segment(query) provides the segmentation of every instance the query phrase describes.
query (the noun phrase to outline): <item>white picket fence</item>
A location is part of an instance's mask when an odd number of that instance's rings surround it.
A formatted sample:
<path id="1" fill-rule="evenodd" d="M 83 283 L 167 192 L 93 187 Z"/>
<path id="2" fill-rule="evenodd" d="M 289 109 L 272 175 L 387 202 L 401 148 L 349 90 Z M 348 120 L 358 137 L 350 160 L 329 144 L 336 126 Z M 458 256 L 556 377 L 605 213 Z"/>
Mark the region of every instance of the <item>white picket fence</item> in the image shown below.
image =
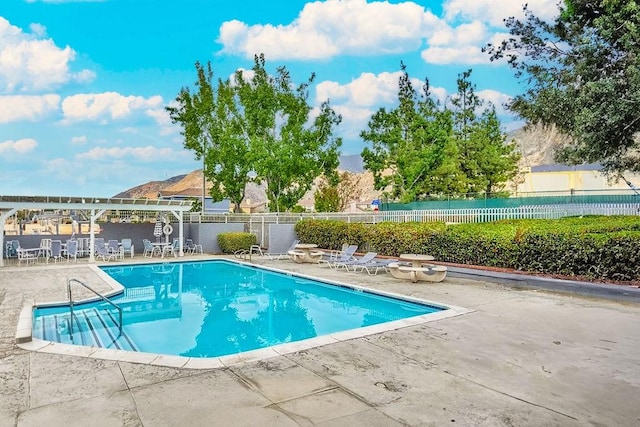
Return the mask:
<path id="1" fill-rule="evenodd" d="M 524 206 L 509 208 L 481 208 L 391 211 L 382 211 L 362 213 L 290 213 L 222 214 L 191 214 L 184 220 L 194 223 L 211 222 L 261 224 L 291 224 L 306 219 L 317 219 L 338 220 L 350 223 L 409 222 L 433 222 L 438 221 L 454 223 L 474 223 L 487 222 L 506 219 L 555 219 L 568 216 L 593 215 L 640 215 L 640 203 L 627 203 L 625 204 L 575 204 L 532 206 Z"/>
<path id="2" fill-rule="evenodd" d="M 640 215 L 640 203 L 623 203 L 619 204 L 575 204 L 532 206 L 524 206 L 509 208 L 478 208 L 400 211 L 383 211 L 360 213 L 292 213 L 224 214 L 205 215 L 191 214 L 184 221 L 195 223 L 211 222 L 234 223 L 246 223 L 246 231 L 256 234 L 259 243 L 263 245 L 268 241 L 268 234 L 269 224 L 294 224 L 301 220 L 308 219 L 317 219 L 338 220 L 350 223 L 410 222 L 480 223 L 509 219 L 555 219 L 570 216 L 593 215 Z"/>

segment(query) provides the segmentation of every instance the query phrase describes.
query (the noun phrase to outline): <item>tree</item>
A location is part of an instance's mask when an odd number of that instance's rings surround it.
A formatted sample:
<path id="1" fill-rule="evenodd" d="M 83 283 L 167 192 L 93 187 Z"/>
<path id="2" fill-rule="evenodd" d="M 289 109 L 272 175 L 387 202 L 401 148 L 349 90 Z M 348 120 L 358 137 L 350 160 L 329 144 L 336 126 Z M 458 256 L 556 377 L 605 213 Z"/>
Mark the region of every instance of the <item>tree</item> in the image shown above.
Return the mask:
<path id="1" fill-rule="evenodd" d="M 557 160 L 571 164 L 601 162 L 606 173 L 613 174 L 629 170 L 640 171 L 638 135 L 640 128 L 640 46 L 637 42 L 640 36 L 640 8 L 636 1 L 628 0 L 566 0 L 559 7 L 559 15 L 550 23 L 537 17 L 525 6 L 525 16 L 522 21 L 512 17 L 505 21 L 512 37 L 498 45 L 488 45 L 485 49 L 493 60 L 506 58 L 518 77 L 528 84 L 526 91 L 513 99 L 508 107 L 530 123 L 540 123 L 557 126 L 560 131 L 572 137 L 572 142 L 557 153 Z"/>
<path id="2" fill-rule="evenodd" d="M 208 149 L 212 144 L 212 138 L 210 132 L 213 106 L 215 96 L 212 83 L 213 73 L 210 63 L 205 68 L 197 61 L 195 65 L 197 71 L 196 92 L 192 93 L 188 87 L 183 87 L 176 98 L 177 107 L 169 106 L 165 108 L 174 124 L 179 123 L 182 127 L 181 133 L 184 137 L 184 147 L 194 152 L 196 160 L 203 160 L 203 175 L 201 208 L 204 214 L 206 181 L 207 175 L 206 160 Z"/>
<path id="3" fill-rule="evenodd" d="M 470 69 L 457 76 L 457 94 L 451 98 L 454 127 L 454 133 L 460 157 L 460 167 L 466 179 L 467 194 L 491 193 L 503 186 L 504 183 L 514 177 L 517 172 L 520 156 L 514 142 L 506 143 L 506 136 L 501 130 L 499 121 L 493 105 L 486 107 L 484 102 L 475 94 L 475 86 L 470 80 L 472 70 Z"/>
<path id="4" fill-rule="evenodd" d="M 346 210 L 350 202 L 361 198 L 363 191 L 360 185 L 361 179 L 360 175 L 344 171 L 339 176 L 339 181 L 336 185 L 332 185 L 325 177 L 321 178 L 318 188 L 314 194 L 315 206 L 316 212 L 342 212 Z"/>
<path id="5" fill-rule="evenodd" d="M 341 199 L 336 186 L 331 186 L 324 181 L 319 187 L 314 194 L 314 207 L 317 212 L 337 212 L 341 211 Z"/>
<path id="6" fill-rule="evenodd" d="M 172 121 L 181 125 L 186 147 L 194 151 L 198 159 L 203 158 L 203 174 L 213 184 L 210 193 L 215 201 L 229 198 L 239 212 L 248 180 L 265 182 L 271 210 L 291 209 L 310 187 L 316 177 L 324 173 L 331 176 L 338 164 L 338 150 L 342 140 L 333 136 L 334 127 L 342 120 L 329 106 L 328 100 L 322 104 L 316 117 L 310 121 L 311 107 L 308 103 L 308 88 L 315 76 L 295 88 L 288 71 L 283 67 L 278 68 L 275 77 L 266 72 L 264 55 L 255 56 L 253 68 L 247 77 L 241 69 L 236 72 L 233 79 L 218 80 L 215 88 L 210 62 L 206 68 L 197 63 L 197 92 L 193 95 L 189 88 L 183 88 L 176 99 L 177 107 L 166 107 Z"/>
<path id="7" fill-rule="evenodd" d="M 452 142 L 452 119 L 449 111 L 439 111 L 436 104 L 430 96 L 428 79 L 419 93 L 414 89 L 404 64 L 400 64 L 402 72 L 399 82 L 399 106 L 388 111 L 384 108 L 379 109 L 372 117 L 367 125 L 368 129 L 361 132 L 362 139 L 371 144 L 371 148 L 367 147 L 362 152 L 365 167 L 374 173 L 374 187 L 380 191 L 389 187 L 388 196 L 407 202 L 429 194 L 454 192 L 458 190 L 459 183 L 455 166 L 449 160 L 457 157 L 456 149 Z"/>
<path id="8" fill-rule="evenodd" d="M 270 76 L 265 69 L 264 55 L 255 56 L 251 79 L 246 79 L 244 73 L 239 71 L 234 74 L 239 103 L 243 106 L 244 122 L 243 136 L 250 141 L 252 165 L 256 174 L 256 181 L 266 183 L 270 209 L 276 211 L 291 209 L 311 187 L 315 178 L 323 174 L 335 180 L 335 173 L 338 163 L 338 150 L 342 140 L 333 136 L 334 129 L 341 121 L 341 117 L 330 108 L 328 100 L 322 103 L 315 118 L 310 122 L 311 107 L 308 102 L 308 90 L 315 77 L 313 73 L 307 82 L 294 87 L 289 73 L 285 67 L 279 67 L 274 77 Z"/>

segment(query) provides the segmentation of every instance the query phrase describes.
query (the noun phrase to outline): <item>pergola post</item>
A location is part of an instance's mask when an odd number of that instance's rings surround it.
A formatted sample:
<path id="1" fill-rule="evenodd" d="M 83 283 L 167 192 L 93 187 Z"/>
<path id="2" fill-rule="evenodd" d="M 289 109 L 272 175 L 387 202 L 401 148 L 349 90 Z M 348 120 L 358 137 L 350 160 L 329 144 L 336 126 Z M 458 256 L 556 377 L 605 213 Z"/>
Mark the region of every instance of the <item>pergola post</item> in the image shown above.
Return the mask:
<path id="1" fill-rule="evenodd" d="M 0 267 L 4 267 L 4 260 L 5 244 L 4 240 L 5 226 L 6 220 L 18 210 L 17 208 L 13 208 L 4 213 L 0 214 Z"/>

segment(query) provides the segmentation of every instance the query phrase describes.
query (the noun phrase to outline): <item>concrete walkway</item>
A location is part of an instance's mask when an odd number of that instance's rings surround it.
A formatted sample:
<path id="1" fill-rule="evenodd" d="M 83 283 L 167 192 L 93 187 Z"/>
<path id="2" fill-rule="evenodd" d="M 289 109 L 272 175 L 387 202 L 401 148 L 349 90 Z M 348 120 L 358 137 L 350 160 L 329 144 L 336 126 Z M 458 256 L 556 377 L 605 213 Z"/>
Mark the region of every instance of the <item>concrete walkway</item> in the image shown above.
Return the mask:
<path id="1" fill-rule="evenodd" d="M 0 268 L 0 426 L 254 426 L 392 426 L 396 425 L 529 426 L 579 426 L 583 425 L 634 426 L 640 425 L 640 332 L 640 304 L 628 303 L 511 288 L 489 282 L 450 277 L 438 284 L 414 284 L 401 282 L 383 273 L 375 277 L 284 261 L 269 261 L 253 258 L 255 263 L 473 309 L 473 313 L 297 352 L 260 361 L 207 370 L 183 369 L 24 351 L 14 344 L 17 320 L 24 302 L 64 300 L 66 278 L 75 276 L 105 291 L 110 288 L 86 265 Z"/>

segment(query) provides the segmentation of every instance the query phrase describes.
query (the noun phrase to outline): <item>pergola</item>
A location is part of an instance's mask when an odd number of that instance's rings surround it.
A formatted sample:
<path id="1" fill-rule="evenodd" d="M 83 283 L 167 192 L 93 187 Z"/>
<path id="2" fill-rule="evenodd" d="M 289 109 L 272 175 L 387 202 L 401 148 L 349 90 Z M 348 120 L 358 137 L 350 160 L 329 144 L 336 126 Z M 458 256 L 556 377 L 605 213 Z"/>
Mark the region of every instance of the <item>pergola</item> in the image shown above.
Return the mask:
<path id="1" fill-rule="evenodd" d="M 106 210 L 126 210 L 164 212 L 171 212 L 179 223 L 180 256 L 184 256 L 183 247 L 183 213 L 190 211 L 192 202 L 188 200 L 163 200 L 83 197 L 19 196 L 0 196 L 0 267 L 4 266 L 4 237 L 6 220 L 17 211 L 25 209 L 36 210 L 79 210 L 90 211 L 90 262 L 95 262 L 94 248 L 95 242 L 94 226 L 97 220 Z"/>

